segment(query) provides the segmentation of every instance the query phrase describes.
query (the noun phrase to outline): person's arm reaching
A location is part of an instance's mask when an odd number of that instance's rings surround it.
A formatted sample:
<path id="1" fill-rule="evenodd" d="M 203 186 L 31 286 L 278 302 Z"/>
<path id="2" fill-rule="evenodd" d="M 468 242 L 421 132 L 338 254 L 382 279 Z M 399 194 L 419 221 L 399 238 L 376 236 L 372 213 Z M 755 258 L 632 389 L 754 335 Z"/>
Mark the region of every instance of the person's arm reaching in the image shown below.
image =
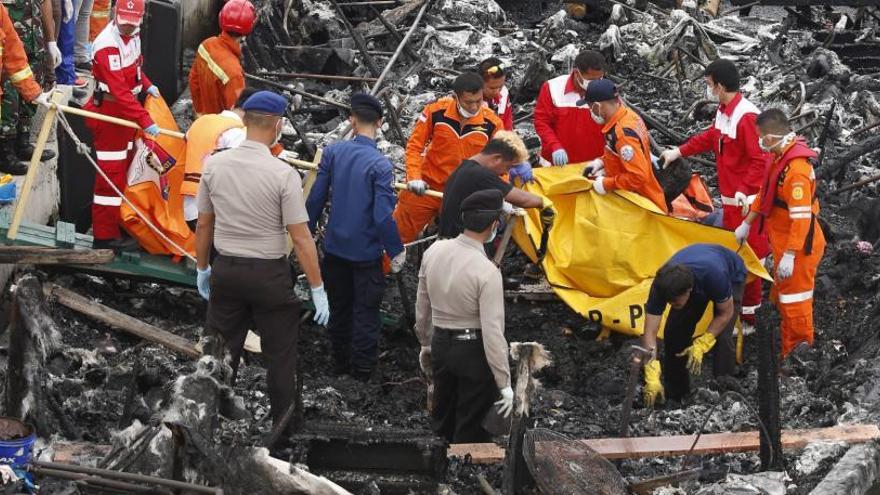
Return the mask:
<path id="1" fill-rule="evenodd" d="M 534 128 L 540 139 L 542 148 L 542 153 L 545 158 L 551 156 L 553 152 L 563 147 L 553 128 L 555 123 L 554 106 L 549 88 L 549 84 L 545 82 L 542 86 L 538 97 L 534 112 Z"/>
<path id="2" fill-rule="evenodd" d="M 223 90 L 224 109 L 228 110 L 233 108 L 237 100 L 245 86 L 245 80 L 243 74 L 239 73 L 231 75 L 228 83 L 224 85 Z"/>
<path id="3" fill-rule="evenodd" d="M 509 193 L 505 197 L 505 201 L 515 206 L 523 208 L 539 208 L 543 206 L 543 202 L 542 198 L 536 195 L 518 188 L 512 188 Z"/>
<path id="4" fill-rule="evenodd" d="M 679 150 L 682 156 L 686 157 L 708 152 L 714 150 L 714 144 L 720 136 L 719 131 L 715 128 L 714 125 L 704 131 L 691 137 L 683 144 L 679 146 Z"/>
<path id="5" fill-rule="evenodd" d="M 418 284 L 416 304 L 416 313 L 415 332 L 422 348 L 430 348 L 433 335 L 432 308 L 427 286 L 426 271 L 426 266 L 430 256 L 430 252 L 426 252 L 421 265 L 418 276 Z"/>
<path id="6" fill-rule="evenodd" d="M 320 270 L 316 247 L 306 222 L 286 226 L 288 232 L 293 243 L 293 249 L 300 267 L 301 267 L 309 283 L 310 287 L 314 288 L 322 286 L 323 282 Z"/>
<path id="7" fill-rule="evenodd" d="M 46 42 L 54 42 L 57 40 L 56 33 L 56 26 L 54 16 L 53 5 L 52 0 L 43 0 L 40 5 L 41 20 L 43 28 L 43 35 Z"/>
<path id="8" fill-rule="evenodd" d="M 327 201 L 329 195 L 330 181 L 330 170 L 333 154 L 333 147 L 328 147 L 324 152 L 317 171 L 316 177 L 305 203 L 309 219 L 308 224 L 310 230 L 313 235 L 317 229 L 317 223 L 320 218 Z"/>
<path id="9" fill-rule="evenodd" d="M 386 252 L 391 259 L 404 251 L 397 225 L 392 215 L 396 204 L 396 197 L 392 185 L 393 179 L 393 165 L 386 158 L 382 158 L 381 162 L 374 168 L 373 181 L 374 198 L 373 203 L 373 223 L 379 227 L 381 241 Z"/>
<path id="10" fill-rule="evenodd" d="M 429 106 L 425 108 L 418 118 L 413 131 L 407 143 L 405 156 L 406 176 L 407 181 L 422 180 L 422 170 L 423 154 L 432 137 L 433 124 Z"/>
<path id="11" fill-rule="evenodd" d="M 716 337 L 723 332 L 734 316 L 735 305 L 734 307 L 733 297 L 728 297 L 727 299 L 721 302 L 714 302 L 713 305 L 714 309 L 713 318 L 710 322 L 706 332 L 711 334 Z"/>
<path id="12" fill-rule="evenodd" d="M 121 55 L 116 49 L 102 49 L 97 52 L 94 57 L 93 72 L 96 80 L 104 82 L 109 88 L 110 93 L 115 99 L 117 104 L 123 107 L 127 118 L 135 120 L 141 128 L 145 129 L 155 124 L 149 114 L 137 100 L 126 84 L 121 68 L 113 70 L 109 57 L 117 57 L 121 60 Z M 149 88 L 147 78 L 142 75 L 143 89 Z M 114 66 L 121 62 L 114 59 Z"/>
<path id="13" fill-rule="evenodd" d="M 485 355 L 499 391 L 510 386 L 510 374 L 508 356 L 508 345 L 504 335 L 504 301 L 501 271 L 496 271 L 488 279 L 480 289 L 479 304 L 482 337 Z"/>
<path id="14" fill-rule="evenodd" d="M 209 267 L 210 253 L 213 246 L 215 222 L 215 213 L 210 213 L 200 212 L 198 215 L 198 223 L 196 231 L 196 245 L 197 269 L 204 270 Z"/>

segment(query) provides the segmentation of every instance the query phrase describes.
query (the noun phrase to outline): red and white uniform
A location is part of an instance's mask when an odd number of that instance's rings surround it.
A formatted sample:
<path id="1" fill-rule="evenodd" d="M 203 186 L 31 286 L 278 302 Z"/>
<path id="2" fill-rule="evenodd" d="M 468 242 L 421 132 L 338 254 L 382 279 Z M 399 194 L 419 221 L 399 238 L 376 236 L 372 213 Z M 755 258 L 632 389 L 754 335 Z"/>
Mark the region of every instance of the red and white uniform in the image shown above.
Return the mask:
<path id="1" fill-rule="evenodd" d="M 743 221 L 742 209 L 736 205 L 735 194 L 740 191 L 747 196 L 749 204 L 753 203 L 761 187 L 761 182 L 770 156 L 760 149 L 756 120 L 760 110 L 751 102 L 738 93 L 728 104 L 719 106 L 713 126 L 701 133 L 690 138 L 686 143 L 678 148 L 684 157 L 711 151 L 715 153 L 716 159 L 719 191 L 723 208 L 723 227 L 732 231 Z M 761 302 L 761 280 L 757 279 L 746 286 L 743 298 L 743 320 L 754 325 L 754 315 Z M 753 229 L 747 241 L 759 259 L 763 259 L 769 254 L 770 248 L 766 234 L 761 233 L 759 229 Z"/>
<path id="2" fill-rule="evenodd" d="M 491 101 L 487 102 L 488 106 L 500 117 L 505 130 L 513 130 L 513 120 L 512 105 L 510 101 L 510 93 L 506 85 L 501 87 L 501 89 L 498 95 L 495 96 Z"/>
<path id="3" fill-rule="evenodd" d="M 592 119 L 589 106 L 577 107 L 577 102 L 584 98 L 584 90 L 575 84 L 573 73 L 552 79 L 544 83 L 540 91 L 534 113 L 534 126 L 542 145 L 542 156 L 547 162 L 552 162 L 552 153 L 559 149 L 565 149 L 570 163 L 580 163 L 604 156 L 605 142 L 602 127 Z"/>
<path id="4" fill-rule="evenodd" d="M 112 22 L 98 35 L 93 44 L 93 73 L 96 83 L 96 92 L 103 92 L 103 99 L 98 102 L 94 95 L 85 106 L 86 110 L 106 115 L 135 121 L 144 129 L 154 123 L 149 114 L 138 101 L 138 95 L 153 85 L 142 71 L 141 41 L 137 33 L 128 37 L 120 35 L 116 22 Z M 123 192 L 126 186 L 126 172 L 132 157 L 137 130 L 87 118 L 87 124 L 93 133 L 98 165 L 107 175 L 116 187 Z M 121 197 L 115 193 L 102 177 L 96 176 L 92 212 L 93 234 L 96 240 L 107 240 L 121 237 L 119 228 Z"/>

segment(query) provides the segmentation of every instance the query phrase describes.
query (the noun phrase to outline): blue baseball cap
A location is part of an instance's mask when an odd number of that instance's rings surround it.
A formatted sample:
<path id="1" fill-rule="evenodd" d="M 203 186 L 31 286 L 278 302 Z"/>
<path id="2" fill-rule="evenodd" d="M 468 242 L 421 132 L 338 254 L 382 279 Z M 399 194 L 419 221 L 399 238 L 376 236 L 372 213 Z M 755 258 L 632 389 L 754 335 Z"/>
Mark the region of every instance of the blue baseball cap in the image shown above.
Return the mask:
<path id="1" fill-rule="evenodd" d="M 246 112 L 257 112 L 272 115 L 280 116 L 284 115 L 288 105 L 287 100 L 282 96 L 271 91 L 260 91 L 255 93 L 246 100 L 242 106 L 242 110 Z"/>
<path id="2" fill-rule="evenodd" d="M 596 102 L 600 102 L 612 100 L 618 97 L 618 92 L 615 84 L 610 79 L 598 79 L 590 82 L 585 92 L 584 98 L 577 103 L 579 105 L 586 103 L 590 104 Z"/>

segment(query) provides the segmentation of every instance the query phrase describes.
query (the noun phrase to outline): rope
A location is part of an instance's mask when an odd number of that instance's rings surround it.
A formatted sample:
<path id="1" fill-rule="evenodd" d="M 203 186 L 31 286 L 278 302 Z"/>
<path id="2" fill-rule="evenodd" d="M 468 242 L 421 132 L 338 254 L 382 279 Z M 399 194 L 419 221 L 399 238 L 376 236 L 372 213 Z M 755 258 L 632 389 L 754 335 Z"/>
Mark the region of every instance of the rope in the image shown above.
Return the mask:
<path id="1" fill-rule="evenodd" d="M 75 144 L 77 152 L 85 157 L 91 164 L 96 171 L 110 186 L 113 190 L 136 214 L 153 232 L 168 244 L 178 251 L 180 255 L 184 256 L 194 262 L 197 262 L 196 258 L 191 255 L 168 237 L 149 220 L 114 184 L 91 156 L 91 149 L 80 140 L 73 130 L 66 118 L 64 112 L 58 110 L 57 115 L 58 119 L 64 129 Z M 57 110 L 57 104 L 52 103 L 48 106 L 55 106 Z"/>

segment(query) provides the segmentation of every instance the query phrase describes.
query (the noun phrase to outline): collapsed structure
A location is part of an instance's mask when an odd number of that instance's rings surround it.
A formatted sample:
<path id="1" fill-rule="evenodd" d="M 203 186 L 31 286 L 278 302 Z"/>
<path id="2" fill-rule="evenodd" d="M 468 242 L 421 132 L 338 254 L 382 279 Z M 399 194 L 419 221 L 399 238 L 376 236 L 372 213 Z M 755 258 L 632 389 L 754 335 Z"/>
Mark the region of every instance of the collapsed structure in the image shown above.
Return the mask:
<path id="1" fill-rule="evenodd" d="M 873 182 L 844 192 L 846 186 L 877 175 L 880 114 L 876 22 L 871 10 L 831 12 L 772 11 L 744 16 L 723 12 L 715 19 L 696 9 L 673 10 L 652 3 L 634 6 L 603 2 L 584 20 L 544 3 L 463 0 L 409 1 L 377 13 L 376 6 L 340 6 L 334 1 L 258 1 L 258 25 L 243 52 L 249 84 L 288 91 L 297 103 L 285 143 L 307 161 L 324 145 L 345 136 L 348 116 L 340 108 L 354 89 L 376 90 L 390 110 L 380 147 L 402 171 L 404 143 L 422 106 L 447 92 L 452 78 L 493 54 L 514 69 L 510 81 L 518 133 L 535 138 L 530 116 L 541 82 L 567 70 L 581 46 L 599 47 L 613 63 L 610 73 L 629 104 L 643 115 L 658 146 L 679 144 L 713 115 L 714 105 L 703 100 L 702 66 L 719 56 L 737 59 L 747 80 L 744 91 L 763 106 L 784 108 L 798 131 L 822 151 L 818 168 L 830 247 L 816 288 L 817 347 L 788 362 L 781 383 L 781 421 L 786 430 L 876 422 L 877 324 L 880 263 L 865 243 L 880 247 L 880 202 Z M 269 455 L 259 447 L 268 435 L 265 382 L 258 355 L 252 353 L 232 389 L 225 384 L 225 367 L 190 344 L 202 340 L 202 303 L 191 291 L 155 284 L 49 271 L 17 278 L 6 374 L 6 414 L 30 418 L 42 438 L 37 456 L 157 477 L 219 488 L 230 493 L 346 493 L 337 483 L 357 492 L 436 491 L 441 484 L 454 493 L 473 493 L 481 483 L 498 487 L 506 483 L 499 468 L 446 456 L 445 447 L 430 435 L 413 344 L 406 334 L 388 333 L 383 343 L 379 378 L 367 385 L 328 376 L 327 341 L 315 330 L 302 331 L 298 447 Z M 507 340 L 540 341 L 550 353 L 553 363 L 537 373 L 543 388 L 530 391 L 532 424 L 575 438 L 614 437 L 626 381 L 628 348 L 622 339 L 592 341 L 598 329 L 557 302 L 543 302 L 525 290 L 508 294 Z M 746 339 L 744 375 L 727 383 L 698 382 L 694 399 L 672 410 L 633 410 L 632 436 L 737 432 L 762 428 L 752 411 L 756 396 L 756 342 Z M 757 457 L 746 452 L 703 457 L 700 473 L 680 488 L 659 493 L 721 493 L 735 486 L 808 494 L 847 450 L 846 445 L 811 444 L 802 452 L 785 452 L 787 477 L 748 477 L 757 470 Z M 178 347 L 126 337 L 69 310 L 75 299 L 55 286 L 66 287 L 188 340 Z M 696 467 L 687 458 L 624 459 L 616 468 L 628 482 Z M 45 481 L 45 491 L 113 487 L 98 473 L 80 473 L 71 482 Z M 521 278 L 524 259 L 520 254 L 504 264 L 505 275 Z M 185 95 L 174 108 L 181 129 L 191 117 Z M 880 455 L 870 444 L 858 451 L 862 463 L 877 463 Z M 690 164 L 714 187 L 714 169 L 696 160 Z M 384 302 L 387 313 L 400 314 L 402 301 L 393 296 Z M 762 331 L 777 325 L 770 308 L 763 308 Z M 414 21 L 418 25 L 396 59 L 393 55 Z M 291 73 L 315 73 L 347 79 L 299 78 Z M 103 319 L 110 328 L 123 326 L 120 319 Z M 138 482 L 161 487 L 154 478 Z"/>

